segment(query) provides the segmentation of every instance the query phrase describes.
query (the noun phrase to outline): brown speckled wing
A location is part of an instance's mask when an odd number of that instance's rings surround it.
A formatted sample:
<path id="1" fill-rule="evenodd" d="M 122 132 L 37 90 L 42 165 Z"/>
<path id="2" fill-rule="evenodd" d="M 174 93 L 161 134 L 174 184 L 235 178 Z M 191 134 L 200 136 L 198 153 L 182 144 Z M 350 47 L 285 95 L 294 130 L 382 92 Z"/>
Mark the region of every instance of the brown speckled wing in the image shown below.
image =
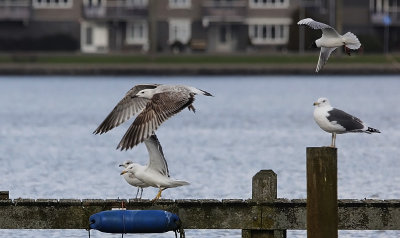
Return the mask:
<path id="1" fill-rule="evenodd" d="M 115 127 L 119 126 L 121 124 L 140 111 L 144 108 L 149 100 L 144 98 L 132 97 L 135 95 L 141 90 L 146 89 L 152 89 L 158 86 L 156 84 L 150 84 L 146 85 L 137 85 L 128 91 L 124 97 L 118 103 L 105 119 L 93 133 L 96 134 L 102 134 L 107 132 Z"/>
<path id="2" fill-rule="evenodd" d="M 155 94 L 150 102 L 147 103 L 146 107 L 137 117 L 133 123 L 129 128 L 121 140 L 117 148 L 118 149 L 125 150 L 129 149 L 142 142 L 146 138 L 150 137 L 157 128 L 165 121 L 172 116 L 176 114 L 182 110 L 186 107 L 193 103 L 194 99 L 194 93 L 178 92 L 162 92 L 164 93 Z"/>

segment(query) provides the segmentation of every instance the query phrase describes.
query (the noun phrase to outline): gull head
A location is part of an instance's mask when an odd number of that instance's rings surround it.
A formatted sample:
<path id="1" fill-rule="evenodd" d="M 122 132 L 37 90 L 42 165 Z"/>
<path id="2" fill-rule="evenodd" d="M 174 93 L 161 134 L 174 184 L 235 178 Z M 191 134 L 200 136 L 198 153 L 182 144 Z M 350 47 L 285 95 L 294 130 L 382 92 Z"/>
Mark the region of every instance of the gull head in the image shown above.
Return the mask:
<path id="1" fill-rule="evenodd" d="M 119 167 L 122 167 L 127 168 L 130 164 L 134 163 L 132 162 L 133 161 L 128 160 L 124 161 L 121 165 L 120 163 Z"/>
<path id="2" fill-rule="evenodd" d="M 123 170 L 120 175 L 127 174 L 125 173 L 130 173 L 135 174 L 139 167 L 139 164 L 133 163 L 131 163 L 128 167 Z"/>
<path id="3" fill-rule="evenodd" d="M 329 100 L 326 98 L 319 98 L 313 105 L 317 107 L 330 106 Z"/>
<path id="4" fill-rule="evenodd" d="M 151 99 L 153 97 L 154 93 L 154 89 L 144 89 L 140 91 L 133 97 L 137 97 Z"/>

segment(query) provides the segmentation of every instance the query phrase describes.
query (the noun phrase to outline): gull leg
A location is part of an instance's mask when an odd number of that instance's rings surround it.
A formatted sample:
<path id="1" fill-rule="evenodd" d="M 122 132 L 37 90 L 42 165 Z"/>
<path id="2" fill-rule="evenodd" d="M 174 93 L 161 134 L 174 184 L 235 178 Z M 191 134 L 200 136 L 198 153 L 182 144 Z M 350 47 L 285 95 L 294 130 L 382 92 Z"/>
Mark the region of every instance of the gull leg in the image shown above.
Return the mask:
<path id="1" fill-rule="evenodd" d="M 142 199 L 143 188 L 141 186 L 140 190 L 141 188 L 140 200 Z"/>
<path id="2" fill-rule="evenodd" d="M 151 201 L 153 202 L 159 199 L 161 196 L 162 191 L 166 190 L 168 188 L 159 188 L 159 192 L 158 193 L 154 199 Z"/>
<path id="3" fill-rule="evenodd" d="M 191 103 L 188 107 L 189 112 L 190 110 L 194 112 L 194 114 L 196 110 L 192 104 Z"/>
<path id="4" fill-rule="evenodd" d="M 337 133 L 332 133 L 332 138 L 331 147 L 335 148 L 336 134 Z"/>
<path id="5" fill-rule="evenodd" d="M 161 192 L 162 194 L 163 189 L 159 188 L 159 191 L 154 199 L 152 200 L 153 202 L 157 200 L 161 197 Z"/>
<path id="6" fill-rule="evenodd" d="M 141 188 L 137 187 L 137 191 L 135 199 L 139 198 L 138 197 L 139 189 Z"/>

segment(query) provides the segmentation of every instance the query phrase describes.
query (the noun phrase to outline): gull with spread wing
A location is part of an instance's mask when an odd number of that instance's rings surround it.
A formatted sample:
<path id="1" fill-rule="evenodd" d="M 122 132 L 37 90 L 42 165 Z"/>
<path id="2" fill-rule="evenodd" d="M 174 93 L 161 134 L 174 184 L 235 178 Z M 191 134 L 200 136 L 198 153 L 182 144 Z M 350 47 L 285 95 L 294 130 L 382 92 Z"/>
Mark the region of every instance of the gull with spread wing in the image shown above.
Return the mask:
<path id="1" fill-rule="evenodd" d="M 153 167 L 157 167 L 159 172 L 164 175 L 169 177 L 168 166 L 163 153 L 161 145 L 156 135 L 154 134 L 148 138 L 144 140 L 149 156 L 149 164 L 152 164 Z M 138 188 L 135 199 L 137 199 L 139 191 L 141 189 L 140 199 L 142 198 L 143 188 L 150 186 L 139 179 L 131 173 L 124 173 L 122 175 L 129 184 Z M 124 169 L 128 168 L 134 162 L 128 160 L 118 166 L 124 167 Z"/>
<path id="2" fill-rule="evenodd" d="M 335 29 L 328 25 L 314 20 L 310 18 L 300 20 L 297 24 L 300 25 L 306 25 L 313 29 L 318 30 L 319 28 L 322 32 L 322 37 L 318 39 L 313 42 L 312 47 L 317 48 L 321 48 L 318 63 L 316 68 L 316 72 L 319 72 L 327 62 L 330 55 L 335 49 L 339 47 L 344 46 L 345 52 L 350 55 L 350 50 L 356 50 L 360 48 L 361 44 L 358 39 L 357 36 L 350 32 L 348 32 L 344 35 L 340 35 Z"/>
<path id="3" fill-rule="evenodd" d="M 149 163 L 145 166 L 136 163 L 132 163 L 127 166 L 121 173 L 121 175 L 131 175 L 138 179 L 142 182 L 148 186 L 159 188 L 159 191 L 157 195 L 152 201 L 159 199 L 161 196 L 162 191 L 168 188 L 176 187 L 190 184 L 185 181 L 174 180 L 170 178 L 167 163 L 164 156 L 161 145 L 157 138 L 155 134 L 152 134 L 149 138 L 144 140 L 149 153 Z"/>
<path id="4" fill-rule="evenodd" d="M 112 111 L 94 132 L 94 134 L 101 134 L 110 130 L 124 122 L 137 113 L 140 112 L 123 137 L 117 147 L 117 149 L 125 150 L 130 149 L 144 140 L 154 133 L 161 124 L 169 118 L 186 108 L 195 112 L 193 104 L 196 94 L 201 94 L 207 96 L 212 96 L 210 93 L 190 86 L 180 85 L 171 85 L 147 84 L 145 85 L 137 85 L 127 92 L 125 96 L 115 107 Z"/>

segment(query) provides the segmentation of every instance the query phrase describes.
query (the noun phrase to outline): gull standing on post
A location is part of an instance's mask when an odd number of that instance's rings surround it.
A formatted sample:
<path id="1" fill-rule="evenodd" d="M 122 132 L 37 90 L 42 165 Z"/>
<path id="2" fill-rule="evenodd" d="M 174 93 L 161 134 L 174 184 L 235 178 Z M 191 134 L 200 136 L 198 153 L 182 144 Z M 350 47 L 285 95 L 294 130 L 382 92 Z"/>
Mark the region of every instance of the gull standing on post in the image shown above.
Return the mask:
<path id="1" fill-rule="evenodd" d="M 318 39 L 313 42 L 312 47 L 317 48 L 321 48 L 318 63 L 316 68 L 316 72 L 320 71 L 326 63 L 331 53 L 338 47 L 344 46 L 345 52 L 350 56 L 350 50 L 356 50 L 360 48 L 361 44 L 358 39 L 357 36 L 350 32 L 348 32 L 344 35 L 340 35 L 335 29 L 328 25 L 320 22 L 315 21 L 310 18 L 300 20 L 297 24 L 300 25 L 306 25 L 313 29 L 318 29 L 322 30 L 322 37 Z"/>
<path id="2" fill-rule="evenodd" d="M 168 166 L 163 153 L 161 145 L 156 135 L 154 134 L 148 138 L 144 140 L 149 156 L 149 167 L 150 165 L 154 168 L 161 174 L 165 176 L 169 177 Z M 139 179 L 131 173 L 120 173 L 124 178 L 130 185 L 138 187 L 136 199 L 140 188 L 141 192 L 140 199 L 142 198 L 143 188 L 150 186 Z M 119 165 L 121 167 L 128 168 L 133 162 L 127 159 L 123 164 Z"/>
<path id="3" fill-rule="evenodd" d="M 147 166 L 143 166 L 136 163 L 132 163 L 120 173 L 125 176 L 127 174 L 134 176 L 145 184 L 154 187 L 159 188 L 159 191 L 157 195 L 152 201 L 159 199 L 161 196 L 162 191 L 168 188 L 176 187 L 190 184 L 185 181 L 174 180 L 170 178 L 167 163 L 164 156 L 161 145 L 158 140 L 155 134 L 152 134 L 149 138 L 144 140 L 149 153 L 149 162 Z"/>
<path id="4" fill-rule="evenodd" d="M 380 131 L 368 126 L 362 121 L 358 118 L 347 113 L 343 111 L 332 107 L 329 102 L 328 98 L 319 98 L 314 104 L 315 108 L 314 113 L 314 118 L 319 127 L 325 131 L 332 134 L 332 140 L 331 147 L 335 147 L 336 134 L 339 134 L 353 132 L 362 132 L 370 134 L 373 133 L 380 133 Z"/>
<path id="5" fill-rule="evenodd" d="M 141 111 L 129 128 L 118 145 L 116 149 L 126 150 L 131 148 L 140 143 L 154 133 L 157 128 L 165 121 L 172 116 L 178 113 L 187 107 L 190 110 L 195 111 L 193 104 L 196 94 L 201 94 L 207 96 L 212 96 L 210 93 L 190 86 L 176 85 L 146 84 L 148 85 L 137 85 L 127 92 L 125 96 L 115 107 L 112 111 L 94 132 L 94 134 L 102 134 L 112 129 L 127 120 L 132 116 Z"/>

